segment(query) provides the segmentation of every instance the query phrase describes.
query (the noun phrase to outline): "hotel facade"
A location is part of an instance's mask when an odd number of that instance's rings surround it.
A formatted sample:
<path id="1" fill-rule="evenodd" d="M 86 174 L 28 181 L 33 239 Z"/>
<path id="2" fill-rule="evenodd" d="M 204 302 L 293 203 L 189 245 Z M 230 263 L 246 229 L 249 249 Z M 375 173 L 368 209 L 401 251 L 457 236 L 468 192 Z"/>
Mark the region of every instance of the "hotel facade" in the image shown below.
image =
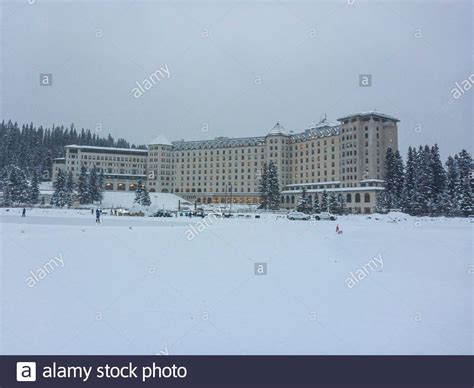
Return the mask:
<path id="1" fill-rule="evenodd" d="M 219 137 L 212 140 L 168 142 L 162 135 L 149 144 L 147 150 L 111 148 L 70 145 L 65 147 L 65 157 L 56 159 L 53 164 L 53 179 L 58 170 L 72 171 L 75 178 L 79 176 L 81 166 L 85 165 L 89 169 L 95 165 L 105 176 L 105 190 L 124 191 L 135 190 L 138 180 L 142 180 L 150 192 L 173 193 L 187 200 L 201 204 L 222 204 L 226 203 L 243 204 L 259 204 L 258 186 L 262 169 L 265 163 L 273 161 L 277 168 L 281 193 L 281 207 L 290 209 L 295 208 L 304 187 L 311 202 L 325 191 L 344 195 L 350 212 L 357 213 L 371 213 L 375 206 L 377 195 L 383 190 L 384 158 L 387 148 L 398 149 L 398 118 L 374 111 L 369 111 L 341 117 L 336 124 L 325 120 L 298 133 L 288 132 L 278 123 L 264 136 L 240 138 Z"/>

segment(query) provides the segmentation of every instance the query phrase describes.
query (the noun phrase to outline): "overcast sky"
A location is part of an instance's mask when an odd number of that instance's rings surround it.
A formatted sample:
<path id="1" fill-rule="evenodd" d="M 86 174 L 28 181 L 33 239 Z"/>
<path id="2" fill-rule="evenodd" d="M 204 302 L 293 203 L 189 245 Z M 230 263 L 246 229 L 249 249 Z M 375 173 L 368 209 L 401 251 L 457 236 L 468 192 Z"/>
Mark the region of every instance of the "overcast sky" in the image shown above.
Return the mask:
<path id="1" fill-rule="evenodd" d="M 297 132 L 318 121 L 325 113 L 331 122 L 346 114 L 373 109 L 398 117 L 400 148 L 405 153 L 408 145 L 439 143 L 443 156 L 467 148 L 472 152 L 472 88 L 454 100 L 451 90 L 472 74 L 473 33 L 471 1 L 334 1 L 248 2 L 73 1 L 16 0 L 2 2 L 2 118 L 48 126 L 75 124 L 77 128 L 103 129 L 99 133 L 122 137 L 134 143 L 146 143 L 162 133 L 171 140 L 213 138 L 217 136 L 243 137 L 264 135 L 278 121 L 288 130 Z M 165 73 L 137 98 L 132 90 L 161 68 L 168 68 L 169 74 Z M 372 87 L 359 87 L 359 74 L 372 74 Z M 52 73 L 52 86 L 40 86 L 40 73 Z"/>

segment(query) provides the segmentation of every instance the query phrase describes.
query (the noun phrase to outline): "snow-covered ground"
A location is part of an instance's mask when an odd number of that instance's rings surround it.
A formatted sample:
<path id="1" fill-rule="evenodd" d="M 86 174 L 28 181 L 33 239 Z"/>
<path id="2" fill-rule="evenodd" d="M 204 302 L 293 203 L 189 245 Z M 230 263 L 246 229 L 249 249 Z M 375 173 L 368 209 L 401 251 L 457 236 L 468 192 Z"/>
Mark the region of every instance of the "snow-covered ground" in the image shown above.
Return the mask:
<path id="1" fill-rule="evenodd" d="M 0 209 L 1 247 L 1 354 L 396 354 L 473 354 L 473 295 L 474 265 L 472 251 L 473 224 L 465 219 L 418 219 L 407 216 L 345 216 L 335 221 L 291 221 L 272 215 L 249 219 L 142 218 L 105 216 L 102 225 L 95 225 L 93 216 L 86 210 L 34 209 L 21 219 L 19 209 Z M 265 273 L 265 267 L 255 263 L 266 263 L 266 274 L 255 274 L 255 268 Z M 344 234 L 335 234 L 336 223 L 342 228 Z"/>
<path id="2" fill-rule="evenodd" d="M 178 208 L 180 202 L 182 206 L 192 206 L 192 204 L 174 194 L 168 193 L 149 193 L 151 202 L 151 206 L 142 209 L 148 212 L 153 213 L 159 210 L 165 209 L 166 210 L 173 210 Z M 134 204 L 135 192 L 103 191 L 104 197 L 101 204 L 101 207 L 106 208 L 121 208 L 119 207 L 134 209 L 143 208 Z"/>

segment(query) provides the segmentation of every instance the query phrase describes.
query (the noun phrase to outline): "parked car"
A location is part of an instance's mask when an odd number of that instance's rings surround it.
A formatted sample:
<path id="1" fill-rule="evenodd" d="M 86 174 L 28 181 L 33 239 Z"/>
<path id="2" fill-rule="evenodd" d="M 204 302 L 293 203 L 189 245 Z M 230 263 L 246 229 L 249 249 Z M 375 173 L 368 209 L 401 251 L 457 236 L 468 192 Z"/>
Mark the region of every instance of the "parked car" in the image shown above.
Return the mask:
<path id="1" fill-rule="evenodd" d="M 290 220 L 309 220 L 311 217 L 308 215 L 304 213 L 300 212 L 290 212 L 289 214 L 288 212 L 287 218 Z"/>
<path id="2" fill-rule="evenodd" d="M 159 211 L 154 214 L 153 213 L 153 217 L 173 217 L 173 216 L 170 212 L 164 211 Z"/>
<path id="3" fill-rule="evenodd" d="M 337 219 L 338 218 L 334 215 L 328 212 L 322 212 L 318 214 L 313 215 L 316 220 L 329 220 L 333 221 Z"/>

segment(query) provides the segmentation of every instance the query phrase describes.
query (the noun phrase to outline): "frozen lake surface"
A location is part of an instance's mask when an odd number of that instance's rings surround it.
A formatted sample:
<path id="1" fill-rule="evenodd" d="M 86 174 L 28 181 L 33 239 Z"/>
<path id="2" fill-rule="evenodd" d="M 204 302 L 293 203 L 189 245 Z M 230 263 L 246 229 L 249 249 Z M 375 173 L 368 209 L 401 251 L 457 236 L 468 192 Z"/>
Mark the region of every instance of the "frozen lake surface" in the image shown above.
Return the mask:
<path id="1" fill-rule="evenodd" d="M 167 219 L 105 216 L 100 226 L 88 210 L 33 210 L 21 219 L 19 209 L 0 209 L 1 247 L 1 335 L 0 352 L 4 354 L 389 354 L 473 354 L 473 260 L 472 247 L 473 225 L 466 219 L 439 219 L 404 217 L 394 223 L 386 216 L 344 216 L 335 221 L 291 221 L 266 214 L 260 219 L 215 219 L 209 220 L 182 218 Z M 342 228 L 344 234 L 335 234 L 336 223 Z"/>

